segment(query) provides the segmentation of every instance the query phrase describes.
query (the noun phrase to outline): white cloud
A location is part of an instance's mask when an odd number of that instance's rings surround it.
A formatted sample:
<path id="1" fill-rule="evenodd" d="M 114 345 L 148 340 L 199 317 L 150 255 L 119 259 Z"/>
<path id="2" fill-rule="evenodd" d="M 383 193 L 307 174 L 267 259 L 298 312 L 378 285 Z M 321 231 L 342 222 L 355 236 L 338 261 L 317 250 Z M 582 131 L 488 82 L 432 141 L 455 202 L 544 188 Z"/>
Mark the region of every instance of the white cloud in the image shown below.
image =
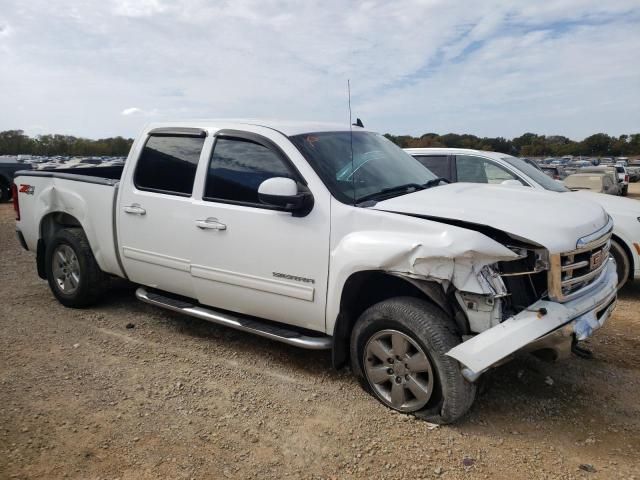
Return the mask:
<path id="1" fill-rule="evenodd" d="M 136 107 L 125 108 L 121 113 L 121 115 L 126 116 L 128 116 L 142 113 L 142 110 Z"/>
<path id="2" fill-rule="evenodd" d="M 346 5 L 342 0 L 331 0 L 288 3 L 278 0 L 179 1 L 143 0 L 80 1 L 10 0 L 0 13 L 0 25 L 11 25 L 12 36 L 0 35 L 3 71 L 0 87 L 4 93 L 0 130 L 36 124 L 55 125 L 59 131 L 95 137 L 117 134 L 134 135 L 148 120 L 214 117 L 273 117 L 341 121 L 347 121 L 346 80 L 351 78 L 353 114 L 362 118 L 366 125 L 386 132 L 420 134 L 429 131 L 513 136 L 528 131 L 563 134 L 579 138 L 599 130 L 615 134 L 640 131 L 640 65 L 633 57 L 640 47 L 640 11 L 635 0 L 614 1 L 576 0 L 537 3 L 488 0 L 473 5 L 442 0 L 385 2 L 374 0 Z M 114 112 L 114 106 L 139 105 Z"/>

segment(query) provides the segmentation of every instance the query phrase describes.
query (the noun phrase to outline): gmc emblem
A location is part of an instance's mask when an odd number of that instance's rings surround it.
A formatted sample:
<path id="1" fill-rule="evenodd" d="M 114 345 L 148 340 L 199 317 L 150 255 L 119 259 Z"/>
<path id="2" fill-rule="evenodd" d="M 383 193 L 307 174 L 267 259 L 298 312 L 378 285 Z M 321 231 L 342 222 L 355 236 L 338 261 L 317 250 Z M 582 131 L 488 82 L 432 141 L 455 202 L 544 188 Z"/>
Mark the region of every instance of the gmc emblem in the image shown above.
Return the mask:
<path id="1" fill-rule="evenodd" d="M 590 269 L 591 271 L 596 269 L 601 266 L 604 260 L 604 256 L 602 251 L 598 251 L 598 252 L 593 253 L 590 258 Z"/>

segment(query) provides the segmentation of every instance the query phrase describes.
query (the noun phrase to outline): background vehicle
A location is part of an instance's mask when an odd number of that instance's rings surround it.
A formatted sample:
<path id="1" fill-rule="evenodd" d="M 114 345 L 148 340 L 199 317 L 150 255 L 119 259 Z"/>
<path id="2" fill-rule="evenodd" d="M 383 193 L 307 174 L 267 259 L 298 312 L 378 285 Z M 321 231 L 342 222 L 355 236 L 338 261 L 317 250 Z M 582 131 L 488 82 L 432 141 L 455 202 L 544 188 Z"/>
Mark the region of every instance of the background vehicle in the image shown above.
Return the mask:
<path id="1" fill-rule="evenodd" d="M 564 168 L 560 165 L 543 165 L 540 169 L 547 175 L 551 178 L 555 180 L 562 180 L 566 177 L 566 173 Z"/>
<path id="2" fill-rule="evenodd" d="M 460 181 L 487 183 L 482 175 L 473 178 L 465 174 L 470 163 L 475 163 L 481 167 L 474 167 L 485 171 L 485 175 L 503 178 L 510 176 L 509 183 L 526 186 L 541 190 L 549 190 L 555 192 L 571 192 L 561 183 L 553 180 L 519 159 L 506 154 L 466 149 L 437 148 L 404 149 L 416 158 L 424 165 L 439 175 L 453 182 Z M 583 191 L 572 193 L 590 201 L 600 204 L 614 220 L 611 252 L 616 260 L 619 279 L 618 287 L 621 288 L 628 280 L 640 278 L 640 219 L 640 203 L 635 200 Z M 494 172 L 501 169 L 501 174 L 486 172 Z M 601 169 L 595 171 L 602 173 Z"/>
<path id="3" fill-rule="evenodd" d="M 39 275 L 47 279 L 54 296 L 67 307 L 86 307 L 101 297 L 106 275 L 120 276 L 141 285 L 136 296 L 147 303 L 305 348 L 330 349 L 337 368 L 348 363 L 369 392 L 388 407 L 445 424 L 461 417 L 472 404 L 476 389 L 474 382 L 483 372 L 521 350 L 543 350 L 557 357 L 570 353 L 572 343 L 589 337 L 608 319 L 616 303 L 616 268 L 609 255 L 612 220 L 598 205 L 569 198 L 561 203 L 549 192 L 482 185 L 446 184 L 381 135 L 361 129 L 333 125 L 215 121 L 152 125 L 134 143 L 124 167 L 92 169 L 21 172 L 16 178 L 19 194 L 16 204 L 18 237 L 25 248 L 35 252 Z"/>
<path id="4" fill-rule="evenodd" d="M 10 200 L 12 196 L 11 191 L 11 186 L 15 172 L 21 170 L 27 170 L 33 167 L 28 163 L 24 163 L 13 160 L 0 159 L 0 202 Z"/>
<path id="5" fill-rule="evenodd" d="M 626 196 L 628 191 L 628 176 L 624 167 L 611 165 L 612 166 L 600 166 L 583 168 L 578 171 L 578 173 L 597 173 L 606 172 L 610 173 L 616 182 L 616 185 L 618 189 L 618 195 Z"/>
<path id="6" fill-rule="evenodd" d="M 618 188 L 611 174 L 602 172 L 604 173 L 578 173 L 567 176 L 564 181 L 564 185 L 571 190 L 588 190 L 593 192 L 614 195 L 618 195 Z"/>

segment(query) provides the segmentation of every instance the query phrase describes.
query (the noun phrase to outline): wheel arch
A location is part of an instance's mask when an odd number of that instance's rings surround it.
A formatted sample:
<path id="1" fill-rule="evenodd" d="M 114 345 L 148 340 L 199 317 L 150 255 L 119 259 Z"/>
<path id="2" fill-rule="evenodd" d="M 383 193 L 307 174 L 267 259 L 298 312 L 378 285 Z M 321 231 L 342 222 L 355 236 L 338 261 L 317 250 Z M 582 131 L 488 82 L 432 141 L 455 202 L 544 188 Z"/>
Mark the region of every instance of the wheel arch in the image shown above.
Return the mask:
<path id="1" fill-rule="evenodd" d="M 80 228 L 84 231 L 82 224 L 77 218 L 65 212 L 55 211 L 57 212 L 50 212 L 41 219 L 39 227 L 39 236 L 37 246 L 37 252 L 36 257 L 37 269 L 39 277 L 43 279 L 47 279 L 45 264 L 45 258 L 46 246 L 54 237 L 59 231 L 65 228 Z"/>
<path id="2" fill-rule="evenodd" d="M 347 279 L 341 293 L 339 313 L 333 329 L 333 339 L 332 360 L 334 368 L 340 368 L 349 363 L 349 346 L 351 333 L 356 322 L 362 313 L 371 306 L 382 301 L 401 296 L 420 298 L 427 300 L 434 304 L 450 318 L 455 319 L 456 329 L 462 333 L 468 331 L 466 317 L 458 315 L 456 303 L 449 300 L 442 287 L 438 282 L 414 278 L 399 274 L 376 270 L 367 270 L 353 273 Z"/>
<path id="3" fill-rule="evenodd" d="M 618 244 L 619 244 L 625 253 L 629 262 L 630 267 L 629 272 L 629 277 L 625 280 L 629 280 L 633 278 L 633 273 L 636 267 L 633 254 L 627 243 L 620 237 L 614 233 L 610 239 Z"/>

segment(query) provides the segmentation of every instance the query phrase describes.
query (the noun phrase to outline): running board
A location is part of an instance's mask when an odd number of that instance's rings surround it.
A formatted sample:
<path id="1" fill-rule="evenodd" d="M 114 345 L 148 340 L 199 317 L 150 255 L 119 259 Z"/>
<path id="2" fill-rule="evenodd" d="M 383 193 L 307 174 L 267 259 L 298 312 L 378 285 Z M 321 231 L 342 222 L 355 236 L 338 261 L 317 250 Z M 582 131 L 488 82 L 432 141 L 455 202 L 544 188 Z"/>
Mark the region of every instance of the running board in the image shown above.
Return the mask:
<path id="1" fill-rule="evenodd" d="M 143 286 L 136 290 L 136 297 L 146 303 L 236 329 L 254 334 L 294 346 L 309 349 L 319 350 L 332 348 L 332 337 L 324 335 L 316 337 L 304 335 L 292 329 L 275 325 L 250 318 L 225 313 L 201 306 L 190 302 L 169 297 L 160 293 L 147 291 Z"/>

